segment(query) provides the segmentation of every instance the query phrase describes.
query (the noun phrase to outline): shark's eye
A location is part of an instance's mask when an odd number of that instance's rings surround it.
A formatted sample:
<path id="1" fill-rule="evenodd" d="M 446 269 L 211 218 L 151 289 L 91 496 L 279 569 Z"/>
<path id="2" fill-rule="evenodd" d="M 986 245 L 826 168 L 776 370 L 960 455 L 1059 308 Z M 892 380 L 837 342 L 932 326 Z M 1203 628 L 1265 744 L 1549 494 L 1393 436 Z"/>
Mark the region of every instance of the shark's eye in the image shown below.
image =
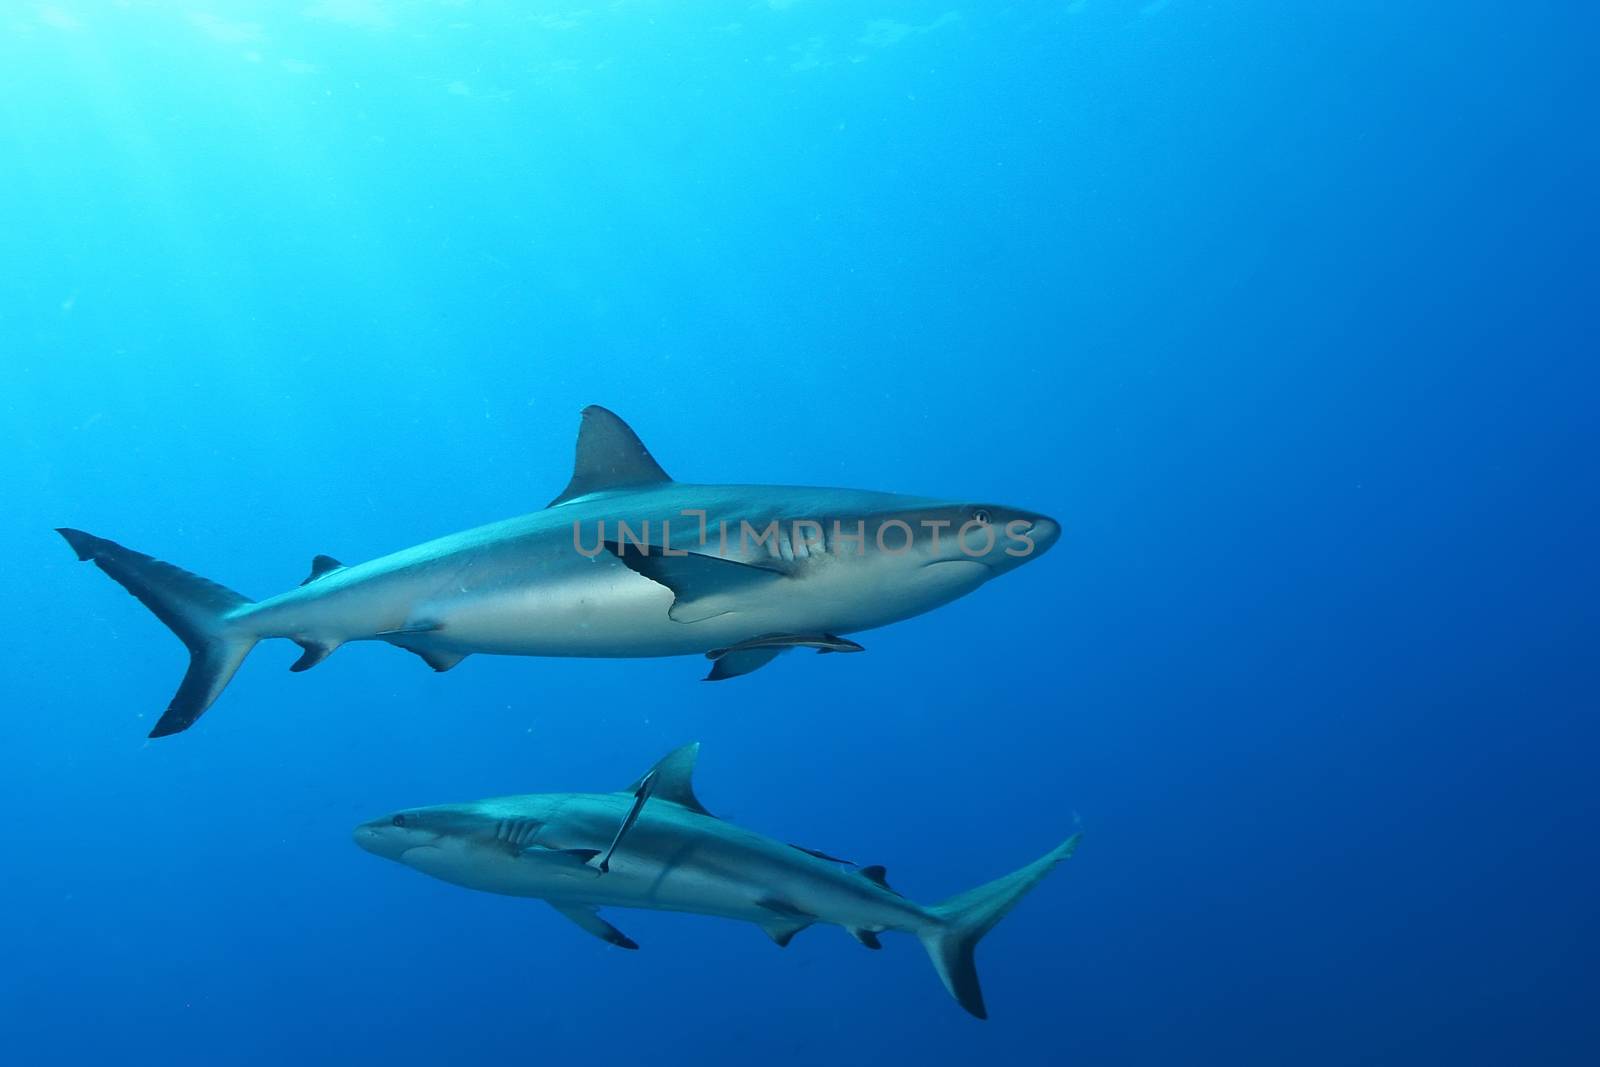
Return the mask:
<path id="1" fill-rule="evenodd" d="M 973 521 L 981 525 L 989 525 L 992 520 L 992 516 L 988 510 L 980 507 L 974 510 L 972 517 Z"/>
<path id="2" fill-rule="evenodd" d="M 397 814 L 392 819 L 392 824 L 397 827 L 405 827 L 407 823 L 406 817 L 402 814 Z"/>

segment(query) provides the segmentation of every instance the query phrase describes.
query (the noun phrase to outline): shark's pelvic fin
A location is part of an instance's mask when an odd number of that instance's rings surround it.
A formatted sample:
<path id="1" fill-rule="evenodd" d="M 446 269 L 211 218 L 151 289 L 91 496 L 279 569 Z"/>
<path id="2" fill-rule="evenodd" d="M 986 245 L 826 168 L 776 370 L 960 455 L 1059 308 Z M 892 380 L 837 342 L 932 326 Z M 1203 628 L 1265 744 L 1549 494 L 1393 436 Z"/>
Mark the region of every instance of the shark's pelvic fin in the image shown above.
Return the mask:
<path id="1" fill-rule="evenodd" d="M 635 791 L 633 803 L 598 865 L 599 872 L 605 873 L 609 871 L 610 861 L 622 839 L 635 823 L 652 791 L 658 776 L 657 771 L 653 770 L 643 777 Z"/>
<path id="2" fill-rule="evenodd" d="M 419 643 L 414 643 L 408 639 L 408 634 L 432 632 L 432 630 L 424 631 L 401 630 L 388 632 L 378 635 L 396 647 L 414 653 L 436 672 L 444 672 L 450 670 L 471 654 L 466 652 L 428 647 Z"/>
<path id="3" fill-rule="evenodd" d="M 254 602 L 236 592 L 172 565 L 76 529 L 60 527 L 59 531 L 82 561 L 91 561 L 136 597 L 178 636 L 190 652 L 190 665 L 175 695 L 149 736 L 159 737 L 181 732 L 193 724 L 218 697 L 258 639 L 245 625 L 234 624 L 233 617 Z"/>
<path id="4" fill-rule="evenodd" d="M 445 672 L 451 669 L 467 657 L 470 653 L 444 650 L 416 648 L 400 645 L 396 647 L 406 648 L 419 656 L 436 672 Z"/>
<path id="5" fill-rule="evenodd" d="M 619 417 L 604 407 L 593 405 L 583 409 L 576 446 L 573 475 L 565 489 L 546 506 L 553 507 L 595 492 L 633 488 L 666 483 L 672 480 L 654 459 L 634 431 Z"/>
<path id="6" fill-rule="evenodd" d="M 625 949 L 634 950 L 638 949 L 638 944 L 624 934 L 614 926 L 599 916 L 595 908 L 590 906 L 557 904 L 551 903 L 554 909 L 584 930 L 609 943 Z"/>
<path id="7" fill-rule="evenodd" d="M 953 897 L 929 910 L 935 920 L 919 934 L 935 968 L 950 994 L 970 1013 L 979 1018 L 988 1018 L 974 962 L 974 949 L 979 940 L 1060 862 L 1074 853 L 1082 834 L 1074 834 L 1059 846 L 1031 864 L 985 885 Z"/>
<path id="8" fill-rule="evenodd" d="M 318 555 L 314 557 L 309 575 L 299 585 L 304 586 L 325 576 L 336 571 L 344 569 L 344 564 L 330 556 L 324 555 Z"/>
<path id="9" fill-rule="evenodd" d="M 770 912 L 770 916 L 760 922 L 762 928 L 778 947 L 787 947 L 794 935 L 810 926 L 816 921 L 816 917 L 799 909 L 784 901 L 776 899 L 764 899 L 757 902 L 759 906 Z"/>
<path id="10" fill-rule="evenodd" d="M 649 772 L 631 784 L 626 791 L 638 795 L 648 780 L 652 782 L 649 788 L 649 795 L 660 800 L 674 803 L 702 815 L 712 815 L 700 802 L 693 791 L 692 778 L 700 746 L 698 742 L 692 742 L 673 751 L 656 763 Z"/>
<path id="11" fill-rule="evenodd" d="M 337 644 L 328 644 L 305 638 L 294 638 L 295 642 L 303 649 L 303 653 L 290 667 L 291 672 L 302 672 L 315 666 L 328 657 L 338 646 Z"/>

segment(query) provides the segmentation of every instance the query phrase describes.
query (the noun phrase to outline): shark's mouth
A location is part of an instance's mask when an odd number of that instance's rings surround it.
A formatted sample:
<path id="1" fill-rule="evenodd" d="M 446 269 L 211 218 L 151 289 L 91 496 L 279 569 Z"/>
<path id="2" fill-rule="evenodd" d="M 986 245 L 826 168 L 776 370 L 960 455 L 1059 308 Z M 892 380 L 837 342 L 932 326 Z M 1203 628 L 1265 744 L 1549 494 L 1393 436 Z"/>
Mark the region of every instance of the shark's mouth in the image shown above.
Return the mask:
<path id="1" fill-rule="evenodd" d="M 985 560 L 976 558 L 958 558 L 952 559 L 933 560 L 923 564 L 922 570 L 941 569 L 941 577 L 962 573 L 958 570 L 954 570 L 950 568 L 977 568 L 978 571 L 987 572 L 993 569 Z"/>
<path id="2" fill-rule="evenodd" d="M 413 857 L 416 853 L 431 852 L 437 852 L 442 851 L 434 844 L 421 845 L 413 846 L 401 852 L 398 858 L 401 863 L 412 863 Z"/>
<path id="3" fill-rule="evenodd" d="M 938 597 L 947 600 L 964 595 L 980 587 L 996 576 L 996 571 L 980 560 L 963 558 L 933 561 L 923 565 L 914 581 L 922 596 Z"/>

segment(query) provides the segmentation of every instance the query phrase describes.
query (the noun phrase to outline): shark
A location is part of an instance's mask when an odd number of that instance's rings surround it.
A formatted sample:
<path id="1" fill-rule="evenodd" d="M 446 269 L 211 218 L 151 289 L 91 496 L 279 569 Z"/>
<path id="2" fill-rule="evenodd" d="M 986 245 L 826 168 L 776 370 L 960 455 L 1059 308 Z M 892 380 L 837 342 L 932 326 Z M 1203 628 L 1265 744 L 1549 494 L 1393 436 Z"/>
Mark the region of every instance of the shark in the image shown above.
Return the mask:
<path id="1" fill-rule="evenodd" d="M 791 649 L 810 648 L 821 654 L 853 654 L 863 647 L 844 636 L 894 623 L 940 607 L 1041 556 L 1061 535 L 1054 519 L 1018 508 L 863 490 L 763 485 L 697 484 L 672 480 L 625 421 L 597 404 L 582 412 L 571 481 L 545 508 L 352 565 L 318 554 L 300 585 L 258 602 L 198 575 L 79 529 L 57 528 L 81 561 L 90 561 L 148 607 L 187 646 L 189 669 L 149 736 L 162 738 L 188 729 L 215 702 L 254 646 L 263 639 L 288 638 L 303 650 L 290 670 L 308 671 L 350 641 L 381 641 L 412 653 L 441 673 L 475 653 L 533 656 L 626 658 L 698 655 L 711 659 L 707 681 L 748 675 Z"/>
<path id="2" fill-rule="evenodd" d="M 842 927 L 866 948 L 881 949 L 880 933 L 901 932 L 918 937 L 947 991 L 967 1012 L 983 1020 L 988 1015 L 975 964 L 975 946 L 1049 871 L 1076 851 L 1082 834 L 1077 832 L 1037 860 L 1002 877 L 933 906 L 921 906 L 892 889 L 882 865 L 858 866 L 822 851 L 785 843 L 734 825 L 711 814 L 697 798 L 691 781 L 700 746 L 693 742 L 668 754 L 625 790 L 605 793 L 545 793 L 407 809 L 358 825 L 352 835 L 360 848 L 441 880 L 473 890 L 542 900 L 583 930 L 612 945 L 631 950 L 639 945 L 599 914 L 600 907 L 661 910 L 714 916 L 756 924 L 780 947 L 786 947 L 797 933 L 819 923 Z"/>

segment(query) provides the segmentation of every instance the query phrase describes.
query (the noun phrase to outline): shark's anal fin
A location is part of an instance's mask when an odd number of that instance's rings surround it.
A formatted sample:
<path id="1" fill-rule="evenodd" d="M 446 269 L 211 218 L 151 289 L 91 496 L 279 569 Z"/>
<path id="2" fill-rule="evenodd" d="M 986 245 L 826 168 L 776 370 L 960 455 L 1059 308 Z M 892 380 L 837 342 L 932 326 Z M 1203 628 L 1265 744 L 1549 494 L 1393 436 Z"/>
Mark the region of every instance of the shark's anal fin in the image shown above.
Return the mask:
<path id="1" fill-rule="evenodd" d="M 692 777 L 700 747 L 697 741 L 678 748 L 661 759 L 646 774 L 633 782 L 626 791 L 637 794 L 645 785 L 647 779 L 652 779 L 650 795 L 658 800 L 674 803 L 696 813 L 710 817 L 711 813 L 698 800 L 692 786 Z"/>
<path id="2" fill-rule="evenodd" d="M 652 546 L 642 548 L 627 542 L 605 540 L 604 547 L 631 570 L 669 589 L 675 597 L 668 616 L 676 622 L 693 623 L 728 613 L 740 596 L 785 579 L 785 573 L 779 569 L 695 552 L 667 555 L 663 548 Z"/>
<path id="3" fill-rule="evenodd" d="M 859 928 L 853 928 L 849 931 L 862 945 L 871 950 L 880 950 L 882 945 L 875 931 Z"/>
<path id="4" fill-rule="evenodd" d="M 328 555 L 318 555 L 313 558 L 310 574 L 299 585 L 304 586 L 336 571 L 344 569 L 344 564 Z"/>
<path id="5" fill-rule="evenodd" d="M 303 654 L 288 668 L 293 672 L 303 672 L 317 665 L 329 656 L 338 646 L 334 644 L 327 644 L 307 638 L 294 638 L 295 642 L 303 649 Z"/>
<path id="6" fill-rule="evenodd" d="M 600 916 L 594 907 L 583 905 L 568 905 L 551 903 L 551 907 L 584 930 L 608 943 L 625 949 L 634 950 L 638 949 L 638 944 Z"/>
<path id="7" fill-rule="evenodd" d="M 598 869 L 602 874 L 610 870 L 610 861 L 622 839 L 634 825 L 651 793 L 659 773 L 653 769 L 643 777 L 635 791 L 633 803 L 598 865 Z"/>
<path id="8" fill-rule="evenodd" d="M 554 507 L 591 493 L 669 483 L 671 479 L 655 460 L 633 430 L 619 417 L 604 407 L 592 405 L 583 409 L 575 451 L 573 475 L 565 489 L 546 506 Z"/>
<path id="9" fill-rule="evenodd" d="M 760 922 L 762 928 L 778 947 L 786 947 L 795 935 L 816 922 L 816 917 L 778 898 L 764 898 L 756 903 L 770 914 Z"/>

